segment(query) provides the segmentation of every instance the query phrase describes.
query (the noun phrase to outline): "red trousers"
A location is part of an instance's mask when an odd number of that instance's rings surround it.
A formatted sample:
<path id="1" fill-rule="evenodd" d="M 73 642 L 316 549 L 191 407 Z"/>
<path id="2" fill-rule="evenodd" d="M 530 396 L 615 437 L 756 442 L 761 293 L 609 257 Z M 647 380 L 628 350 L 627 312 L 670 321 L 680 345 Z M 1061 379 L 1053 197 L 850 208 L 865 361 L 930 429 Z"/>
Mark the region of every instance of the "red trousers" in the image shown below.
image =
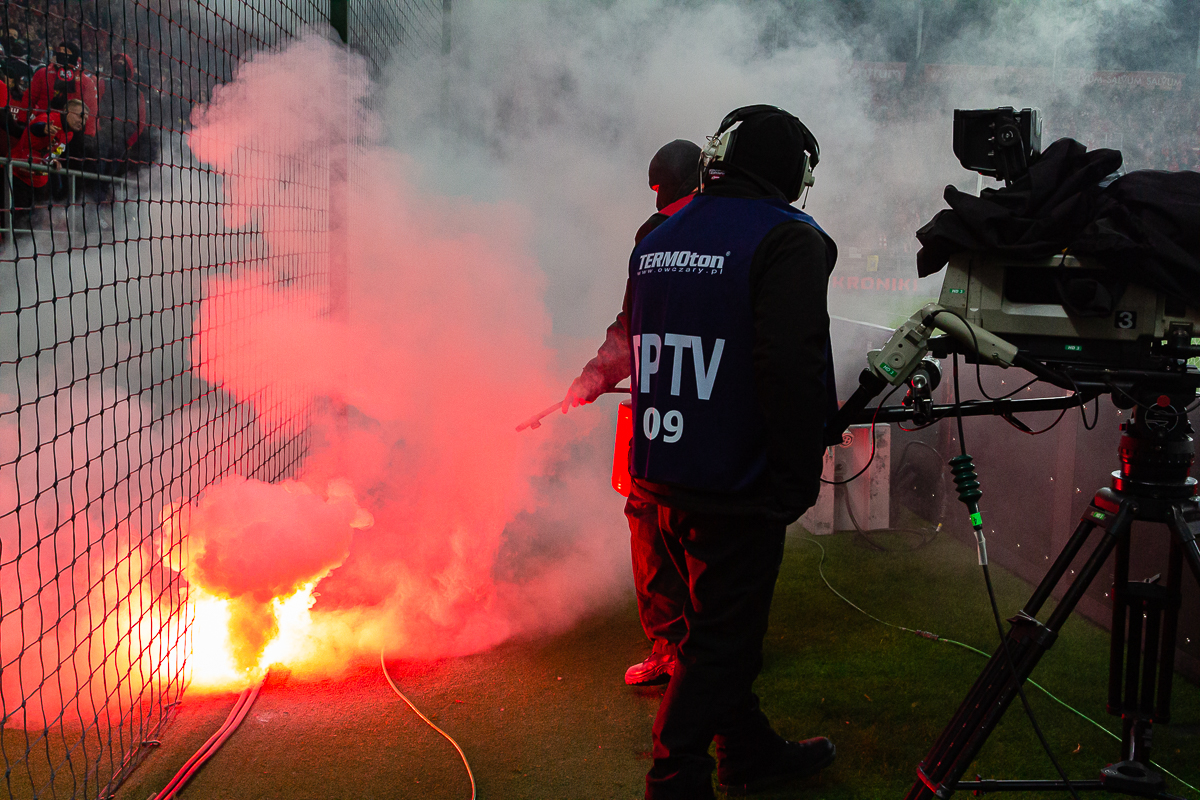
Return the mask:
<path id="1" fill-rule="evenodd" d="M 633 494 L 626 500 L 625 513 L 629 524 L 632 562 L 639 616 L 644 631 L 654 645 L 654 653 L 667 652 L 675 653 L 687 630 L 683 612 L 688 596 L 688 584 L 667 547 L 658 523 L 659 505 L 637 499 Z"/>

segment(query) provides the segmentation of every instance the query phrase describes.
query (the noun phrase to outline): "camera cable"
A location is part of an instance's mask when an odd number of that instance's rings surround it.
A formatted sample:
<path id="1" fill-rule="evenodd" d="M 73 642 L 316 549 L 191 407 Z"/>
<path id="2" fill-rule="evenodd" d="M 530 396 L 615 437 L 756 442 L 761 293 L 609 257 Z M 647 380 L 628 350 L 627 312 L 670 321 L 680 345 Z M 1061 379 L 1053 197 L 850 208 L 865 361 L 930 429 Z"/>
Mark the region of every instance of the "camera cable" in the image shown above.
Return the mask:
<path id="1" fill-rule="evenodd" d="M 246 687 L 239 695 L 225 722 L 212 735 L 184 764 L 161 791 L 151 797 L 151 800 L 171 800 L 177 796 L 191 779 L 200 769 L 223 745 L 240 725 L 245 718 L 267 679 L 265 672 L 262 679 L 252 686 Z"/>
<path id="2" fill-rule="evenodd" d="M 966 452 L 960 392 L 958 354 L 953 354 L 953 384 L 960 455 L 950 461 L 961 500 L 967 505 L 970 512 L 970 521 L 978 543 L 979 564 L 982 569 L 993 616 L 1000 639 L 1000 646 L 1004 654 L 1010 674 L 1016 679 L 1017 671 L 1003 626 L 990 575 L 982 526 L 982 519 L 978 509 L 978 500 L 981 494 L 972 459 Z M 1046 754 L 1074 800 L 1080 800 L 1068 777 L 1056 758 L 1037 721 L 1020 682 L 1015 687 L 1031 725 Z"/>
<path id="3" fill-rule="evenodd" d="M 945 479 L 945 470 L 941 453 L 934 447 L 925 442 L 914 440 L 907 443 L 902 454 L 895 474 L 899 475 L 908 461 L 908 453 L 914 447 L 923 447 L 935 456 L 941 470 L 939 474 L 941 484 L 938 491 L 934 496 L 939 500 L 939 505 L 935 518 L 937 523 L 928 528 L 885 528 L 880 531 L 910 534 L 919 537 L 920 541 L 911 547 L 891 548 L 885 546 L 870 535 L 876 531 L 863 528 L 856 518 L 848 492 L 843 490 L 842 499 L 851 522 L 859 538 L 863 539 L 872 549 L 882 552 L 911 552 L 925 547 L 935 541 L 943 526 L 946 512 L 945 503 L 946 494 Z"/>
<path id="4" fill-rule="evenodd" d="M 473 774 L 465 754 L 459 745 L 452 737 L 439 727 L 415 706 L 401 691 L 390 675 L 385 660 L 385 648 L 381 648 L 380 655 L 381 667 L 385 678 L 392 689 L 409 707 L 422 720 L 430 727 L 452 744 L 460 756 L 466 770 L 471 785 L 471 800 L 476 800 L 476 786 Z"/>
<path id="5" fill-rule="evenodd" d="M 838 486 L 847 484 L 855 480 L 865 473 L 869 468 L 874 460 L 876 453 L 876 444 L 875 433 L 877 417 L 879 412 L 888 399 L 901 387 L 897 385 L 879 402 L 872 417 L 871 428 L 871 435 L 872 447 L 870 456 L 867 462 L 862 469 L 850 477 L 840 481 L 836 480 L 831 481 L 824 478 L 820 478 L 820 482 L 828 485 Z"/>
<path id="6" fill-rule="evenodd" d="M 808 535 L 800 540 L 817 546 L 822 554 L 818 564 L 818 573 L 826 587 L 835 595 L 849 606 L 870 619 L 884 626 L 919 636 L 927 640 L 944 643 L 963 649 L 981 657 L 988 658 L 990 654 L 969 644 L 932 632 L 892 623 L 878 617 L 856 604 L 832 585 L 825 574 L 823 568 L 827 555 L 825 548 L 818 539 Z M 1116 741 L 1121 742 L 1121 737 L 1107 728 L 1099 722 L 1060 698 L 1042 685 L 1031 679 L 1026 681 L 1050 699 Z M 1155 768 L 1192 791 L 1200 794 L 1200 789 L 1193 785 L 1151 759 L 1149 763 Z"/>
<path id="7" fill-rule="evenodd" d="M 1016 364 L 1036 371 L 1035 377 L 1019 387 L 999 397 L 992 397 L 983 387 L 981 376 L 981 365 L 978 357 L 980 353 L 978 338 L 972 325 L 961 315 L 949 309 L 940 309 L 931 313 L 927 319 L 931 322 L 939 315 L 945 313 L 958 318 L 966 326 L 972 337 L 972 346 L 976 354 L 975 370 L 977 387 L 985 399 L 992 401 L 1008 399 L 1042 379 L 1051 372 L 1026 358 L 1023 364 Z M 1001 416 L 1009 425 L 1028 435 L 1040 435 L 1056 427 L 1065 416 L 1066 408 L 1065 406 L 1056 419 L 1048 426 L 1035 432 L 1013 417 L 1007 415 Z M 954 367 L 955 371 L 955 400 L 956 406 L 961 404 L 959 393 L 957 370 L 957 355 L 955 355 Z M 1071 381 L 1074 397 L 1081 396 L 1078 387 Z M 961 412 L 958 425 L 961 439 Z M 1085 428 L 1092 429 L 1087 426 L 1086 413 L 1084 419 Z M 1069 376 L 1060 376 L 1070 380 Z M 1096 415 L 1098 419 L 1098 403 Z"/>
<path id="8" fill-rule="evenodd" d="M 848 494 L 844 490 L 841 495 L 844 506 L 858 537 L 865 541 L 870 548 L 880 552 L 912 552 L 921 549 L 934 541 L 941 529 L 942 522 L 929 529 L 907 528 L 887 528 L 875 530 L 864 529 L 857 519 Z M 887 532 L 909 534 L 918 537 L 918 542 L 911 547 L 895 548 L 885 546 L 870 536 L 875 532 Z"/>

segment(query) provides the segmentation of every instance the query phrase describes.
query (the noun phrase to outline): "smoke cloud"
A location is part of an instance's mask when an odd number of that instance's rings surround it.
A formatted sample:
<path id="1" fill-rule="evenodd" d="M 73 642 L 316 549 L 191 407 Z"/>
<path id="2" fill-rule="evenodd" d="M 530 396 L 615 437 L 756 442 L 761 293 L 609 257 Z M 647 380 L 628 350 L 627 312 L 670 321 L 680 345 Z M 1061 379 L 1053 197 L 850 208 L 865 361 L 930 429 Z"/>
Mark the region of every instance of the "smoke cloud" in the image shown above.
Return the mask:
<path id="1" fill-rule="evenodd" d="M 621 548 L 619 500 L 603 482 L 562 474 L 549 486 L 572 426 L 559 426 L 560 438 L 516 434 L 514 424 L 562 394 L 566 376 L 554 370 L 543 276 L 530 254 L 528 213 L 512 203 L 487 203 L 418 191 L 411 183 L 415 164 L 402 153 L 371 143 L 380 121 L 363 110 L 368 86 L 362 64 L 322 37 L 311 36 L 282 51 L 259 55 L 194 118 L 189 143 L 196 156 L 225 174 L 223 208 L 227 227 L 259 227 L 269 250 L 266 258 L 234 274 L 211 277 L 194 347 L 200 376 L 252 403 L 273 387 L 276 401 L 257 408 L 264 425 L 314 407 L 311 446 L 298 481 L 278 487 L 236 477 L 219 483 L 181 522 L 201 550 L 188 561 L 187 577 L 208 591 L 254 608 L 239 615 L 243 664 L 251 663 L 270 634 L 269 601 L 329 572 L 317 587 L 313 654 L 316 661 L 385 645 L 405 655 L 434 656 L 476 651 L 519 633 L 559 628 L 616 590 Z M 349 161 L 350 180 L 328 190 L 344 204 L 346 227 L 333 230 L 331 246 L 350 268 L 330 281 L 346 288 L 331 311 L 321 286 L 296 303 L 288 255 L 312 246 L 312 215 L 322 212 L 320 176 L 344 146 L 348 121 L 368 135 Z M 536 511 L 564 492 L 578 511 L 605 506 L 595 518 L 550 530 Z M 244 292 L 264 297 L 264 308 L 254 315 L 230 316 L 219 299 Z M 319 494 L 331 480 L 358 499 L 332 507 Z M 375 526 L 350 534 L 349 514 L 365 509 Z M 268 181 L 280 187 L 266 205 L 258 188 Z M 289 301 L 272 299 L 275 286 L 287 286 Z"/>
<path id="2" fill-rule="evenodd" d="M 534 433 L 514 434 L 513 424 L 557 397 L 594 349 L 620 303 L 632 233 L 653 207 L 644 172 L 660 144 L 680 136 L 700 143 L 729 109 L 749 103 L 775 103 L 799 115 L 825 145 L 807 208 L 841 244 L 844 270 L 884 247 L 915 254 L 912 232 L 939 207 L 943 184 L 975 185 L 950 152 L 952 107 L 1042 104 L 1054 136 L 1054 114 L 1074 115 L 1084 99 L 1071 82 L 1026 86 L 995 72 L 945 84 L 908 78 L 884 90 L 856 61 L 896 61 L 895 19 L 913 23 L 915 44 L 931 58 L 1081 70 L 1102 68 L 1101 27 L 1080 9 L 1018 4 L 968 13 L 929 11 L 943 38 L 920 39 L 912 4 L 885 4 L 851 27 L 831 5 L 803 15 L 776 3 L 513 4 L 477 1 L 455 5 L 455 54 L 394 61 L 381 90 L 370 87 L 362 61 L 317 34 L 255 58 L 192 117 L 191 150 L 223 176 L 225 225 L 260 229 L 269 252 L 241 269 L 208 279 L 213 298 L 252 290 L 268 298 L 259 314 L 232 318 L 215 302 L 202 305 L 195 347 L 201 377 L 252 403 L 266 424 L 312 407 L 310 450 L 299 477 L 313 494 L 250 490 L 214 491 L 189 528 L 201 542 L 225 504 L 266 504 L 257 520 L 283 529 L 333 481 L 344 482 L 376 524 L 348 535 L 346 520 L 310 519 L 299 540 L 327 539 L 314 563 L 284 581 L 289 587 L 320 576 L 312 635 L 334 659 L 384 645 L 410 656 L 452 655 L 488 647 L 511 636 L 561 628 L 624 590 L 628 560 L 618 498 L 607 490 L 604 470 L 613 426 L 601 409 L 583 409 Z M 345 215 L 332 220 L 330 285 L 309 287 L 299 313 L 271 291 L 297 291 L 288 256 L 316 246 L 326 191 Z M 937 291 L 938 277 L 916 282 L 906 295 L 834 295 L 834 312 L 891 325 Z M 1163 26 L 1166 4 L 1112 2 L 1101 15 L 1134 38 Z M 237 579 L 243 595 L 263 597 L 284 585 L 249 558 Z M 834 361 L 851 381 L 871 335 L 838 336 Z M 233 596 L 194 566 L 190 578 Z M 343 165 L 347 124 L 356 145 Z M 322 183 L 331 164 L 335 185 Z"/>
<path id="3" fill-rule="evenodd" d="M 372 517 L 355 503 L 351 488 L 343 482 L 331 482 L 324 497 L 313 492 L 307 485 L 290 480 L 272 484 L 231 476 L 209 490 L 184 519 L 190 542 L 185 574 L 211 592 L 231 600 L 232 656 L 240 669 L 254 668 L 266 645 L 279 631 L 271 606 L 272 598 L 291 596 L 305 584 L 321 578 L 347 558 L 353 530 L 371 527 Z"/>
<path id="4" fill-rule="evenodd" d="M 14 261 L 18 285 L 39 271 L 95 306 L 72 331 L 34 317 L 37 292 L 4 284 L 4 323 L 64 345 L 32 378 L 48 387 L 81 346 L 99 353 L 104 371 L 0 424 L 0 583 L 5 607 L 27 609 L 2 621 L 6 715 L 13 697 L 53 714 L 79 687 L 47 680 L 41 665 L 72 651 L 81 676 L 103 667 L 146 676 L 173 656 L 141 653 L 136 635 L 123 653 L 77 649 L 102 618 L 151 625 L 180 600 L 159 593 L 167 568 L 235 602 L 243 664 L 251 662 L 271 634 L 270 599 L 317 580 L 310 653 L 321 670 L 381 646 L 413 658 L 452 655 L 485 648 L 510 637 L 557 630 L 628 591 L 628 554 L 619 498 L 606 487 L 613 420 L 605 401 L 519 435 L 514 424 L 558 397 L 594 350 L 620 303 L 632 233 L 654 208 L 645 166 L 661 143 L 680 137 L 702 142 L 728 110 L 747 103 L 773 102 L 799 115 L 824 145 L 807 208 L 841 245 L 840 272 L 853 275 L 886 239 L 891 251 L 938 208 L 943 184 L 975 185 L 950 150 L 950 111 L 954 106 L 1042 105 L 1048 136 L 1101 131 L 1080 85 L 1018 85 L 1002 73 L 928 85 L 911 72 L 935 62 L 1083 70 L 1108 68 L 1149 48 L 1174 17 L 1171 3 L 1112 0 L 1079 7 L 1048 3 L 927 4 L 921 40 L 912 2 L 871 3 L 851 25 L 838 4 L 724 3 L 619 2 L 602 4 L 466 0 L 455 7 L 453 54 L 394 61 L 372 88 L 363 62 L 316 33 L 255 57 L 196 114 L 187 141 L 165 140 L 164 157 L 177 164 L 207 163 L 221 181 L 177 180 L 167 167 L 135 214 L 117 218 L 101 252 Z M 185 248 L 158 254 L 149 242 L 167 230 L 182 237 L 254 232 L 233 248 L 234 268 L 207 274 L 197 319 L 157 328 L 149 318 L 196 299 L 161 276 L 202 257 Z M 936 275 L 902 295 L 834 293 L 832 309 L 853 318 L 892 325 L 937 290 Z M 244 476 L 270 456 L 273 431 L 307 421 L 308 454 L 291 480 L 269 485 Z M 190 359 L 203 386 L 221 387 L 205 411 L 185 404 L 196 388 L 161 378 Z M 860 368 L 868 337 L 845 334 L 834 341 L 844 388 Z M 908 62 L 909 76 L 885 89 L 854 62 Z M 333 252 L 328 284 L 297 268 L 304 254 Z M 38 340 L 6 335 L 0 391 L 15 393 L 13 342 Z M 175 499 L 232 465 L 233 471 L 190 508 Z M 193 218 L 182 210 L 188 201 L 219 202 L 223 219 Z M 1158 138 L 1180 134 L 1171 118 L 1148 116 L 1143 124 Z M 80 466 L 101 451 L 113 461 L 87 480 Z M 120 280 L 138 288 L 119 302 L 100 289 Z M 25 459 L 33 447 L 61 449 L 55 462 Z M 108 347 L 99 327 L 133 319 Z M 87 610 L 68 613 L 80 597 L 94 598 Z M 255 299 L 242 316 L 234 297 Z M 167 536 L 147 536 L 165 518 Z M 189 452 L 212 452 L 197 465 Z"/>

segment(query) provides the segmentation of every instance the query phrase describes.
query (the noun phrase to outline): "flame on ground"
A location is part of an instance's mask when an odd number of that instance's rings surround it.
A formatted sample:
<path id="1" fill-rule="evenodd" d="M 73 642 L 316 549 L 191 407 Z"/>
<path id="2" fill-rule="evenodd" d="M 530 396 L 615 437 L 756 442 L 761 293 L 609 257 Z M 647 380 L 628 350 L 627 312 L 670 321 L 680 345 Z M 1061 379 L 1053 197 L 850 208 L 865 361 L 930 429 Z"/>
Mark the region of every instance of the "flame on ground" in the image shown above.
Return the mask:
<path id="1" fill-rule="evenodd" d="M 200 691 L 218 691 L 240 688 L 262 677 L 270 665 L 277 664 L 287 665 L 304 660 L 311 646 L 310 634 L 312 626 L 310 610 L 315 602 L 313 591 L 318 581 L 314 580 L 304 585 L 291 595 L 273 598 L 270 604 L 279 631 L 268 643 L 256 665 L 248 669 L 240 669 L 236 666 L 233 643 L 230 636 L 231 600 L 213 595 L 193 584 L 190 589 L 190 603 L 192 612 L 191 633 L 191 648 L 186 661 L 190 685 Z"/>

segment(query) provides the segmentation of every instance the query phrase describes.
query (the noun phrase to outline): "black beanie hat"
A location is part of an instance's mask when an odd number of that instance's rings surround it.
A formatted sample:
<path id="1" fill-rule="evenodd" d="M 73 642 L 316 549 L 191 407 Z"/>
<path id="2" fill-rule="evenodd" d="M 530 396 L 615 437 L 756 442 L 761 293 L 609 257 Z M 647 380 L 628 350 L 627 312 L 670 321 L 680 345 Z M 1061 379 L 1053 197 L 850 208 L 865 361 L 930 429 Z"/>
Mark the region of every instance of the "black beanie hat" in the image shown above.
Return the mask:
<path id="1" fill-rule="evenodd" d="M 696 190 L 699 184 L 699 163 L 701 148 L 692 142 L 678 138 L 660 148 L 651 161 L 648 170 L 649 186 L 657 191 L 656 208 L 660 210 Z"/>
<path id="2" fill-rule="evenodd" d="M 815 148 L 815 141 L 810 143 L 802 125 L 796 117 L 782 110 L 764 106 L 762 111 L 757 111 L 745 117 L 736 132 L 736 141 L 724 162 L 754 175 L 775 187 L 791 202 L 798 199 L 803 187 L 803 162 L 807 148 Z M 810 163 L 816 164 L 816 152 Z"/>
<path id="3" fill-rule="evenodd" d="M 23 79 L 28 80 L 31 75 L 31 69 L 21 58 L 11 57 L 0 64 L 0 71 L 6 77 L 19 81 Z"/>
<path id="4" fill-rule="evenodd" d="M 82 54 L 81 47 L 76 43 L 69 41 L 63 41 L 59 43 L 58 48 L 66 49 L 70 53 L 71 65 L 62 65 L 70 68 L 76 68 L 79 64 Z"/>

